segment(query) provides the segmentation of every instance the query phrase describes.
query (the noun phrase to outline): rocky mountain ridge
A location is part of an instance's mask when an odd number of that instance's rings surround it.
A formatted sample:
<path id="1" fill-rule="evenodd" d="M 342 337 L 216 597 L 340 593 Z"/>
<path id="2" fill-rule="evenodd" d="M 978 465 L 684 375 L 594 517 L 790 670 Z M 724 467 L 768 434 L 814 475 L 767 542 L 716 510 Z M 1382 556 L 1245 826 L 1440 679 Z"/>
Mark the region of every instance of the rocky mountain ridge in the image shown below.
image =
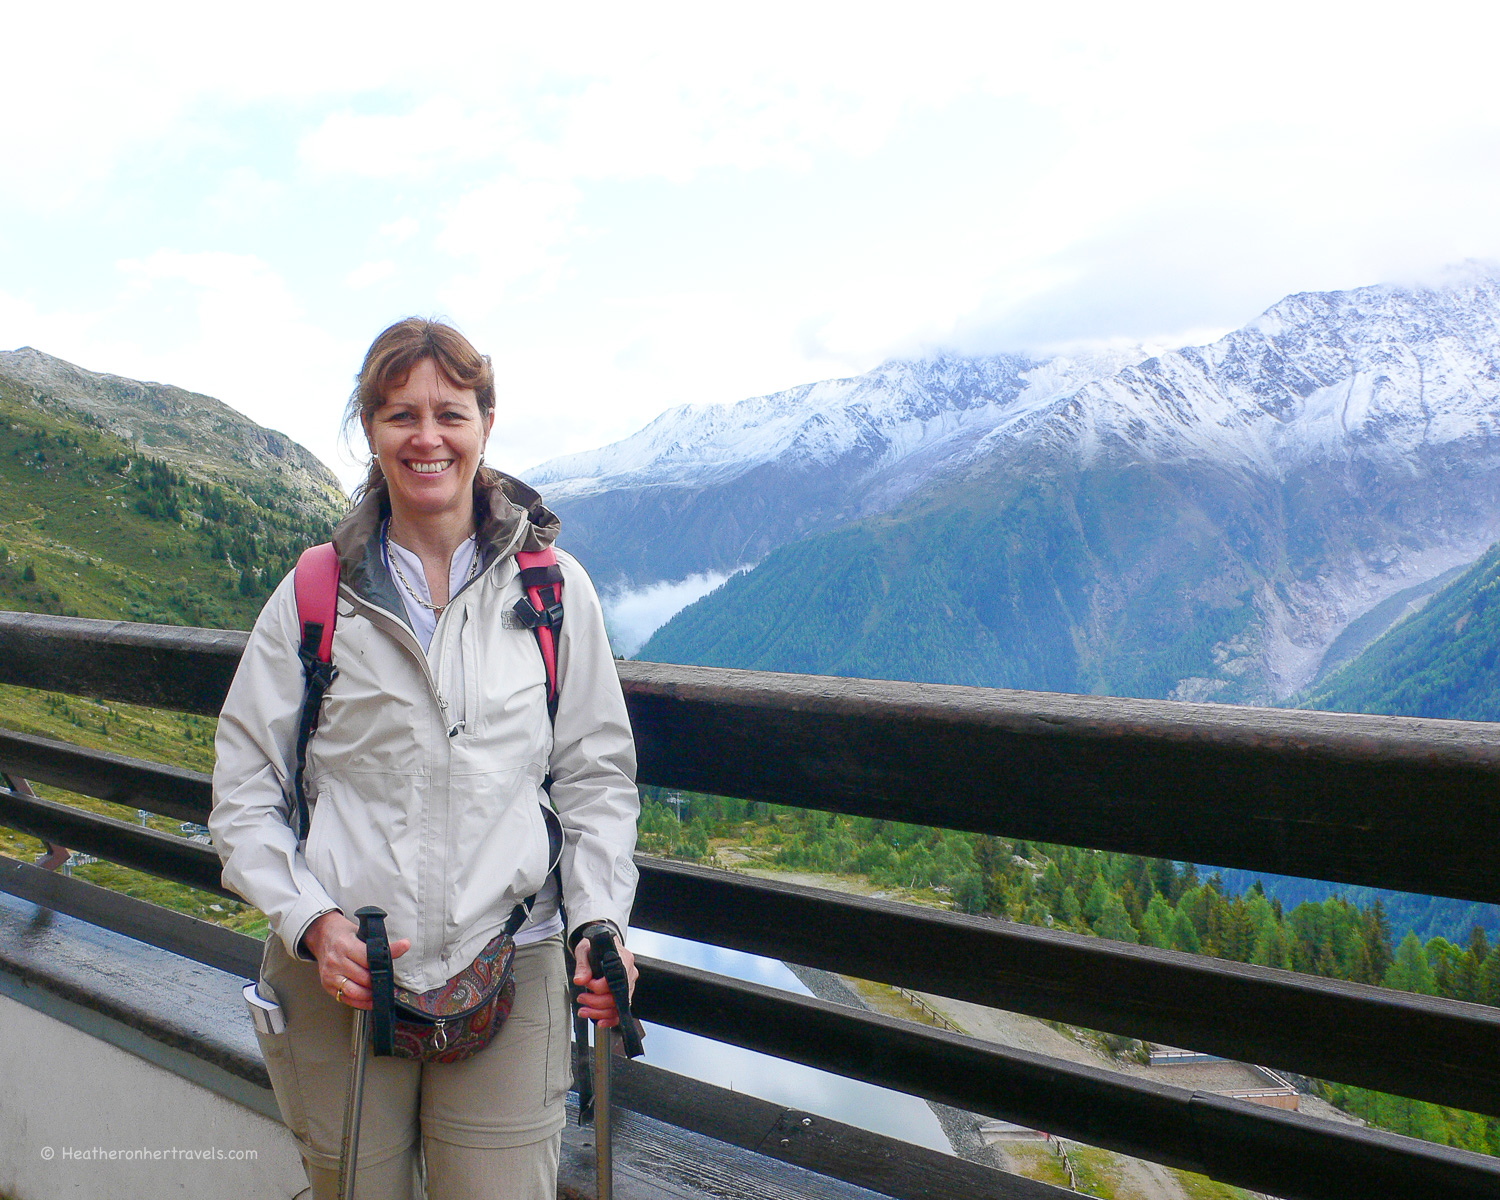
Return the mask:
<path id="1" fill-rule="evenodd" d="M 310 515 L 343 508 L 346 502 L 336 477 L 317 457 L 285 435 L 261 426 L 218 399 L 167 384 L 144 382 L 82 368 L 31 347 L 0 353 L 0 377 L 29 391 L 35 402 L 57 404 L 82 415 L 144 453 L 209 476 L 229 469 L 247 481 L 273 479 Z"/>

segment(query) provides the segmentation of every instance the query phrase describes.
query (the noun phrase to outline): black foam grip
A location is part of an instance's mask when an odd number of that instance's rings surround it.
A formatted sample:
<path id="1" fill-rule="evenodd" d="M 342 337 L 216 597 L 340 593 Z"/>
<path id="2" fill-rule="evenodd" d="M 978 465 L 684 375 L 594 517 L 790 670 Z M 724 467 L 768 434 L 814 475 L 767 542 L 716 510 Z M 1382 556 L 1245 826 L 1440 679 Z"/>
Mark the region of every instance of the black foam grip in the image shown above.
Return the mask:
<path id="1" fill-rule="evenodd" d="M 377 907 L 367 906 L 359 909 L 355 914 L 359 922 L 359 937 L 365 943 L 371 980 L 372 1000 L 371 1029 L 372 1055 L 378 1057 L 393 1055 L 394 974 L 388 937 L 384 924 L 386 913 Z"/>
<path id="2" fill-rule="evenodd" d="M 590 935 L 590 959 L 593 971 L 604 978 L 615 1001 L 619 1016 L 619 1026 L 627 1057 L 634 1058 L 643 1054 L 643 1029 L 631 1013 L 628 974 L 617 948 L 613 931 L 606 928 L 597 930 Z"/>

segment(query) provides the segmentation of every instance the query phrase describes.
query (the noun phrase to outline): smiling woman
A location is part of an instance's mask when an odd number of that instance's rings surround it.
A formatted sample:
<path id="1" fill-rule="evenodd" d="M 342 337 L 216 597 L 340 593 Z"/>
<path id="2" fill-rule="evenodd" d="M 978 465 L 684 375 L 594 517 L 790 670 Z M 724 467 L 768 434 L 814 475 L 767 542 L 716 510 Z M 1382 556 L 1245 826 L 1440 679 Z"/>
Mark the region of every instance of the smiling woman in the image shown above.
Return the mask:
<path id="1" fill-rule="evenodd" d="M 395 1001 L 442 1015 L 425 1043 L 398 1035 L 367 1072 L 358 1168 L 359 1196 L 411 1200 L 424 1162 L 429 1199 L 546 1200 L 556 1196 L 568 1040 L 568 974 L 581 989 L 580 1012 L 608 1026 L 618 1018 L 607 984 L 590 971 L 586 936 L 609 928 L 623 936 L 635 892 L 636 797 L 633 741 L 596 594 L 576 560 L 551 550 L 559 523 L 527 485 L 481 465 L 496 406 L 491 364 L 452 327 L 413 318 L 387 328 L 368 350 L 347 415 L 365 431 L 373 460 L 354 508 L 334 532 L 340 595 L 330 654 L 335 671 L 304 759 L 310 820 L 291 819 L 302 698 L 301 627 L 294 577 L 283 581 L 254 628 L 219 720 L 211 827 L 227 885 L 266 914 L 271 926 L 259 989 L 285 1012 L 285 1030 L 260 1036 L 269 1074 L 319 1200 L 335 1194 L 353 1009 L 371 1010 L 378 985 L 350 914 L 370 904 L 387 912 Z M 525 603 L 550 632 L 544 640 L 516 617 Z"/>

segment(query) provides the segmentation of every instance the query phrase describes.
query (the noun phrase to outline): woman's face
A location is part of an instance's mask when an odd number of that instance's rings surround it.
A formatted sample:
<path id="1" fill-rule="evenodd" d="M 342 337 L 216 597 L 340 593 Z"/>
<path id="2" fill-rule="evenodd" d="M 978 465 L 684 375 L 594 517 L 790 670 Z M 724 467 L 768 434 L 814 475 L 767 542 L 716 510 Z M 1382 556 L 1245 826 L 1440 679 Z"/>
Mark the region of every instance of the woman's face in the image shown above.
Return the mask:
<path id="1" fill-rule="evenodd" d="M 388 483 L 393 517 L 404 521 L 468 513 L 472 505 L 472 486 L 494 418 L 481 415 L 473 390 L 456 388 L 443 376 L 432 359 L 424 359 L 414 366 L 405 382 L 387 393 L 383 404 L 366 417 L 366 430 L 372 450 Z"/>

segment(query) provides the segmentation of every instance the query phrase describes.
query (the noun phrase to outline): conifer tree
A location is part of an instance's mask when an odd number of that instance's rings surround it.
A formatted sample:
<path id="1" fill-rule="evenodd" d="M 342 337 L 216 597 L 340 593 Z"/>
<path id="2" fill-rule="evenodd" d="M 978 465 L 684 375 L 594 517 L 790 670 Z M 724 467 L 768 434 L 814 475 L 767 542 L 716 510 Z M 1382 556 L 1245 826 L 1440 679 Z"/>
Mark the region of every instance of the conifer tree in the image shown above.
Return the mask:
<path id="1" fill-rule="evenodd" d="M 1083 903 L 1083 915 L 1091 927 L 1096 927 L 1103 914 L 1105 908 L 1112 895 L 1102 877 L 1096 877 L 1092 886 Z"/>
<path id="2" fill-rule="evenodd" d="M 1380 982 L 1394 960 L 1390 927 L 1383 903 L 1378 896 L 1364 914 L 1362 935 L 1369 957 L 1371 982 Z"/>
<path id="3" fill-rule="evenodd" d="M 1290 945 L 1283 923 L 1271 919 L 1261 931 L 1250 959 L 1251 963 L 1282 969 L 1290 969 Z"/>
<path id="4" fill-rule="evenodd" d="M 1395 961 L 1385 974 L 1384 986 L 1410 992 L 1430 995 L 1437 994 L 1436 980 L 1423 945 L 1413 932 L 1408 932 L 1395 953 Z"/>
<path id="5" fill-rule="evenodd" d="M 1481 1002 L 1481 972 L 1489 952 L 1489 944 L 1484 929 L 1477 924 L 1472 927 L 1468 945 L 1458 964 L 1457 999 L 1469 1002 Z"/>
<path id="6" fill-rule="evenodd" d="M 1060 906 L 1060 915 L 1070 928 L 1077 929 L 1080 925 L 1081 905 L 1072 886 L 1066 886 L 1063 890 Z"/>
<path id="7" fill-rule="evenodd" d="M 1095 931 L 1099 936 L 1113 940 L 1135 943 L 1139 940 L 1137 932 L 1118 896 L 1112 894 L 1106 902 L 1103 912 L 1095 927 Z"/>
<path id="8" fill-rule="evenodd" d="M 1497 942 L 1486 957 L 1480 972 L 1478 1002 L 1494 1006 L 1500 1006 L 1500 942 Z"/>
<path id="9" fill-rule="evenodd" d="M 1172 949 L 1195 954 L 1202 953 L 1202 945 L 1197 931 L 1192 920 L 1180 906 L 1175 912 L 1169 934 L 1169 944 Z"/>

